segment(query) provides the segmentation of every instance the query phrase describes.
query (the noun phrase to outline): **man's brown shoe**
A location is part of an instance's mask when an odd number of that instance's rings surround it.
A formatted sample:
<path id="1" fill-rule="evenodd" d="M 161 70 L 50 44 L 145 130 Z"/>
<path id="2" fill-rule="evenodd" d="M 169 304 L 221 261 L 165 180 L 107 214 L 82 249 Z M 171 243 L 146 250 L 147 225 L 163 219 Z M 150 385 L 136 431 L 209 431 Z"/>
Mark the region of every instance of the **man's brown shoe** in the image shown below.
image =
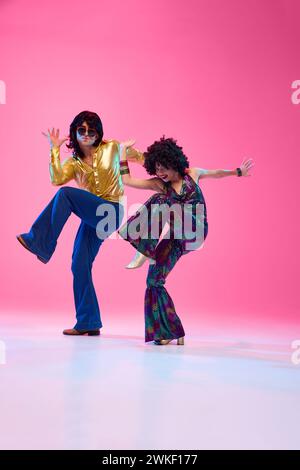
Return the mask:
<path id="1" fill-rule="evenodd" d="M 45 264 L 48 262 L 48 261 L 41 257 L 37 255 L 29 248 L 23 239 L 21 235 L 17 235 L 16 237 L 17 239 L 22 245 L 25 248 L 29 251 L 37 256 L 37 258 Z"/>
<path id="2" fill-rule="evenodd" d="M 77 330 L 73 328 L 74 329 L 67 329 L 63 330 L 63 334 L 66 335 L 75 335 L 73 336 L 80 335 L 85 335 L 87 334 L 89 336 L 96 336 L 100 335 L 100 331 L 99 329 L 93 330 Z"/>

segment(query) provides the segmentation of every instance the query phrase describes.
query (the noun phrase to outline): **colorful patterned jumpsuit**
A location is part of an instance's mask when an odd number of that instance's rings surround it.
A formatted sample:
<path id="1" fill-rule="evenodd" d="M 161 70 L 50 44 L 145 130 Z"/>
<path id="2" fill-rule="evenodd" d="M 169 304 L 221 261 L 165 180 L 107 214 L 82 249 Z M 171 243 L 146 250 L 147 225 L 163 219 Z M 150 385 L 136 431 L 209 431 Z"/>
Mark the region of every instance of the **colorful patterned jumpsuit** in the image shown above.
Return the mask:
<path id="1" fill-rule="evenodd" d="M 202 245 L 207 235 L 208 231 L 206 204 L 201 189 L 187 172 L 184 177 L 180 195 L 176 192 L 170 183 L 165 183 L 166 193 L 156 193 L 148 199 L 134 215 L 130 217 L 127 221 L 118 231 L 119 235 L 133 245 L 138 251 L 155 260 L 155 264 L 149 265 L 144 303 L 145 327 L 145 342 L 154 341 L 159 341 L 163 339 L 175 339 L 185 335 L 183 327 L 172 300 L 164 286 L 166 278 L 181 256 L 195 250 L 199 247 L 199 238 L 195 235 L 196 227 L 201 230 L 200 245 Z M 165 221 L 164 211 L 159 211 L 160 206 L 169 207 L 175 204 L 182 209 L 182 222 L 188 219 L 184 219 L 184 212 L 186 208 L 192 222 L 191 231 L 184 230 L 185 224 L 181 224 L 180 239 L 176 232 L 176 216 L 170 211 L 169 231 L 159 242 L 159 237 L 162 232 Z M 154 222 L 158 225 L 158 229 L 154 236 L 150 233 Z M 138 228 L 138 234 L 132 232 Z M 197 246 L 193 245 L 193 240 Z"/>

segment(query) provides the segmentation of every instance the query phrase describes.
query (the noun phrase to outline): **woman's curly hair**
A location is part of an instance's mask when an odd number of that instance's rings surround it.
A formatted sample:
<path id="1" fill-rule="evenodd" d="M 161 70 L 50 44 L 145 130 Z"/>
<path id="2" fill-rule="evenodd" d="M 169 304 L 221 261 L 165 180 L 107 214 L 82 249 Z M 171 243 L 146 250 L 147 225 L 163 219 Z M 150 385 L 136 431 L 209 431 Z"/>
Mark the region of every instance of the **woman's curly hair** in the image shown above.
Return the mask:
<path id="1" fill-rule="evenodd" d="M 183 152 L 181 147 L 176 144 L 177 140 L 170 138 L 165 138 L 165 134 L 159 140 L 150 145 L 144 153 L 144 162 L 143 166 L 150 175 L 156 175 L 156 163 L 159 163 L 163 166 L 167 168 L 171 168 L 176 171 L 182 176 L 186 175 L 186 170 L 189 166 L 188 160 L 186 156 Z"/>
<path id="2" fill-rule="evenodd" d="M 67 148 L 72 149 L 72 154 L 75 159 L 79 156 L 80 157 L 84 157 L 84 154 L 80 148 L 77 139 L 76 135 L 77 127 L 81 126 L 85 121 L 89 127 L 95 129 L 99 136 L 93 145 L 95 148 L 99 145 L 103 138 L 103 129 L 102 122 L 100 118 L 96 113 L 89 111 L 83 111 L 77 115 L 73 120 L 70 126 L 69 135 L 69 144 L 66 144 Z"/>

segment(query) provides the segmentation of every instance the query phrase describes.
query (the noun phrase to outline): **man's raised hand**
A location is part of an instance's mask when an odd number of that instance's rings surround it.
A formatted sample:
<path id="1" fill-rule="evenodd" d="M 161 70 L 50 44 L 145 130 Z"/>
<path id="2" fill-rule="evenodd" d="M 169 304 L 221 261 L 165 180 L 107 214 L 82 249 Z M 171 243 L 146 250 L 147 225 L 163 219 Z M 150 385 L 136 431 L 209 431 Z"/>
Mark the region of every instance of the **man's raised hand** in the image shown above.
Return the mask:
<path id="1" fill-rule="evenodd" d="M 47 133 L 43 132 L 41 133 L 48 139 L 51 148 L 53 147 L 57 147 L 59 148 L 67 139 L 68 141 L 69 136 L 65 136 L 64 138 L 60 138 L 59 135 L 59 129 L 56 129 L 56 131 L 53 127 L 52 130 L 49 130 L 49 128 Z"/>

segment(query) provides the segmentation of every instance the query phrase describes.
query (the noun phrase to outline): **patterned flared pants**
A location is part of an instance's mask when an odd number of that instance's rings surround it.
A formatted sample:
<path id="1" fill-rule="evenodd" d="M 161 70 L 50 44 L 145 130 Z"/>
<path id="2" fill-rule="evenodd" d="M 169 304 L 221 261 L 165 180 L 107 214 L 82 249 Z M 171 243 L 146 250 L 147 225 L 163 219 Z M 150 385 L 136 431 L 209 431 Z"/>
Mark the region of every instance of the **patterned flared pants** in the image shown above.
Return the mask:
<path id="1" fill-rule="evenodd" d="M 147 280 L 147 286 L 145 294 L 144 310 L 145 320 L 145 342 L 156 340 L 167 339 L 173 339 L 181 337 L 185 335 L 184 329 L 178 316 L 176 313 L 174 304 L 164 285 L 168 275 L 182 255 L 182 246 L 178 240 L 166 239 L 162 239 L 157 245 L 155 250 L 156 256 L 156 263 L 149 265 Z"/>

